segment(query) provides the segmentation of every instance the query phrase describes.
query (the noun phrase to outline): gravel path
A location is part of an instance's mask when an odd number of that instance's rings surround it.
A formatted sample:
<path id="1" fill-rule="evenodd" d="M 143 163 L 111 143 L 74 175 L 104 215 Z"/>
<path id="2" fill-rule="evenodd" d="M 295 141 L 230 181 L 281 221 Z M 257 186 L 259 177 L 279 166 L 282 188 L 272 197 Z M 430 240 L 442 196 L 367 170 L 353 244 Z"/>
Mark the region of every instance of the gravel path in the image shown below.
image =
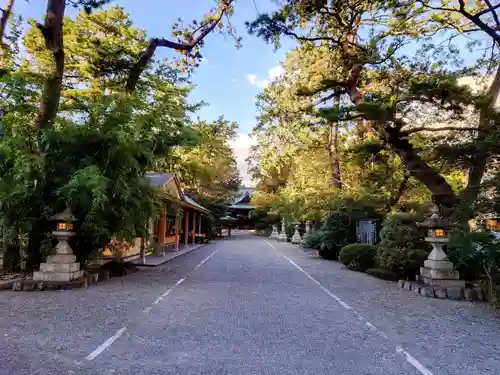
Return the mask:
<path id="1" fill-rule="evenodd" d="M 397 288 L 394 284 L 343 269 L 339 264 L 318 259 L 293 245 L 267 241 L 261 238 L 236 236 L 229 241 L 219 241 L 176 259 L 160 267 L 93 286 L 86 290 L 31 293 L 0 292 L 0 374 L 100 374 L 241 374 L 430 375 L 500 374 L 500 363 L 497 358 L 500 341 L 500 325 L 496 317 L 480 304 L 427 299 Z"/>

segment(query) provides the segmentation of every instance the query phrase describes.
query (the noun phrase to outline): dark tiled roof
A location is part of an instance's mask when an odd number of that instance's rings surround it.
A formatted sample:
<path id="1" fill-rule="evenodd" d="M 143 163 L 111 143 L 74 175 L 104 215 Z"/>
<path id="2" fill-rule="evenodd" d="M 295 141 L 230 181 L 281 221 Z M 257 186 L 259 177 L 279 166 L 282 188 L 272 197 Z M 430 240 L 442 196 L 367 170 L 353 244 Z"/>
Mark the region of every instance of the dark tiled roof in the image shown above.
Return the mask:
<path id="1" fill-rule="evenodd" d="M 175 174 L 173 173 L 150 172 L 149 172 L 148 171 L 145 175 L 146 179 L 147 179 L 149 184 L 154 187 L 162 186 L 166 184 L 170 181 L 175 177 Z"/>
<path id="2" fill-rule="evenodd" d="M 232 200 L 231 204 L 235 204 L 242 203 L 242 201 L 251 199 L 252 192 L 254 191 L 254 188 L 250 188 L 242 187 L 234 196 Z"/>
<path id="3" fill-rule="evenodd" d="M 206 208 L 202 206 L 198 203 L 189 197 L 185 195 L 184 194 L 183 198 L 185 202 L 194 207 L 206 213 L 210 213 L 211 211 Z"/>
<path id="4" fill-rule="evenodd" d="M 175 173 L 163 172 L 146 172 L 145 177 L 150 185 L 150 186 L 155 187 L 160 187 L 168 184 L 171 180 L 175 178 Z M 203 212 L 207 213 L 211 212 L 211 211 L 197 203 L 197 202 L 187 196 L 180 190 L 181 199 L 191 207 Z"/>

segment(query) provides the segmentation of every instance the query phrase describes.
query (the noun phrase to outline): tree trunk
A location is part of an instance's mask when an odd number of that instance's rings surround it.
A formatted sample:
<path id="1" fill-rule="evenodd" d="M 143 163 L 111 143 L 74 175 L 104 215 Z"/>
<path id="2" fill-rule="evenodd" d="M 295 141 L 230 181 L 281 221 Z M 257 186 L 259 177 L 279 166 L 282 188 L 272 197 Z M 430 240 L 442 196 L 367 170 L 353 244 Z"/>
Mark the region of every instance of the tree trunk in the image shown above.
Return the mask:
<path id="1" fill-rule="evenodd" d="M 388 204 L 388 212 L 390 212 L 394 206 L 398 203 L 401 197 L 406 189 L 410 176 L 410 174 L 406 172 L 405 173 L 403 179 L 397 191 L 392 195 Z"/>
<path id="2" fill-rule="evenodd" d="M 456 202 L 456 197 L 451 187 L 441 175 L 439 171 L 429 166 L 418 154 L 414 147 L 404 135 L 399 130 L 403 124 L 395 128 L 385 126 L 388 121 L 381 119 L 378 123 L 374 122 L 378 131 L 402 161 L 410 174 L 424 184 L 432 194 L 432 198 L 435 204 L 439 207 L 442 216 L 449 217 L 453 214 Z M 347 78 L 346 88 L 351 100 L 355 104 L 361 104 L 364 100 L 364 96 L 358 88 L 358 84 L 361 77 L 361 65 L 353 63 L 345 68 L 350 70 L 344 74 Z M 401 121 L 394 118 L 388 114 L 387 120 L 391 119 L 398 125 Z"/>
<path id="3" fill-rule="evenodd" d="M 48 0 L 45 21 L 43 25 L 37 23 L 37 26 L 41 31 L 45 40 L 46 48 L 51 51 L 53 56 L 55 65 L 52 71 L 45 80 L 38 114 L 36 122 L 36 128 L 39 131 L 52 126 L 57 115 L 61 94 L 64 69 L 64 54 L 63 35 L 62 31 L 65 8 L 65 0 Z"/>
<path id="4" fill-rule="evenodd" d="M 402 161 L 410 174 L 421 182 L 429 189 L 432 194 L 432 198 L 434 202 L 439 208 L 443 217 L 449 217 L 452 215 L 456 201 L 456 197 L 451 187 L 441 175 L 439 171 L 429 166 L 419 155 L 407 138 L 402 136 L 398 129 L 389 128 L 385 130 L 386 140 L 393 150 L 399 157 Z"/>
<path id="5" fill-rule="evenodd" d="M 26 267 L 26 271 L 31 271 L 35 270 L 38 265 L 43 261 L 42 256 L 40 249 L 42 242 L 44 239 L 44 231 L 46 226 L 46 222 L 43 218 L 34 222 L 28 237 L 28 242 L 26 250 L 27 260 Z"/>
<path id="6" fill-rule="evenodd" d="M 6 46 L 4 42 L 5 31 L 6 29 L 7 23 L 12 12 L 15 0 L 7 0 L 7 3 L 4 9 L 2 9 L 2 15 L 0 18 L 0 45 L 5 48 Z"/>
<path id="7" fill-rule="evenodd" d="M 328 152 L 329 164 L 331 169 L 332 183 L 332 187 L 335 189 L 342 189 L 341 172 L 340 167 L 340 163 L 338 153 L 338 121 L 330 124 L 328 139 Z"/>

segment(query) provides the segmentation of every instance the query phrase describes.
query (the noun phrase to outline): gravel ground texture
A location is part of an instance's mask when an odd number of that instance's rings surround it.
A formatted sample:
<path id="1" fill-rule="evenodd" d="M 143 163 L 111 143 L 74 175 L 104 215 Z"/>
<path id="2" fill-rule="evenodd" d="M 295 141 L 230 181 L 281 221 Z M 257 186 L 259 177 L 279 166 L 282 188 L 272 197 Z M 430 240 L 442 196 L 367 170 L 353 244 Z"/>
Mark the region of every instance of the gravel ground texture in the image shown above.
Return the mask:
<path id="1" fill-rule="evenodd" d="M 0 292 L 0 374 L 100 374 L 237 374 L 436 375 L 500 374 L 498 351 L 500 345 L 500 325 L 495 315 L 482 304 L 429 299 L 398 288 L 395 284 L 344 269 L 340 264 L 323 260 L 295 246 L 250 236 L 235 236 L 227 241 L 218 241 L 175 259 L 159 267 L 94 285 L 86 290 L 34 292 Z"/>

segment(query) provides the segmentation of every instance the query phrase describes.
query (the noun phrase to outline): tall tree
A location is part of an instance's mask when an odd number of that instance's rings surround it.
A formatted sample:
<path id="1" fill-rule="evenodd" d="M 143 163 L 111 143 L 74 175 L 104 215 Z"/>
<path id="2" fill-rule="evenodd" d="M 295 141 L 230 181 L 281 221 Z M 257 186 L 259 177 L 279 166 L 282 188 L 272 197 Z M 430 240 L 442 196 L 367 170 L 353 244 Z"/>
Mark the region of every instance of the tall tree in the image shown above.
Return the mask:
<path id="1" fill-rule="evenodd" d="M 464 72 L 448 62 L 457 54 L 456 50 L 445 50 L 439 46 L 429 44 L 428 34 L 441 30 L 449 33 L 452 39 L 467 27 L 467 32 L 472 32 L 471 24 L 478 27 L 491 38 L 494 54 L 498 53 L 497 31 L 480 18 L 485 17 L 495 22 L 497 6 L 490 6 L 489 1 L 479 1 L 473 6 L 465 6 L 461 0 L 454 7 L 445 2 L 440 6 L 424 1 L 397 2 L 387 1 L 338 1 L 288 0 L 280 10 L 272 14 L 261 15 L 257 20 L 249 24 L 249 30 L 264 38 L 277 44 L 281 36 L 290 36 L 309 48 L 325 48 L 329 50 L 332 62 L 320 81 L 313 81 L 299 93 L 314 98 L 325 92 L 331 97 L 341 97 L 350 103 L 339 111 L 334 108 L 322 110 L 323 115 L 330 120 L 356 121 L 359 134 L 374 134 L 381 147 L 387 146 L 399 156 L 409 173 L 423 183 L 432 193 L 433 199 L 445 215 L 450 216 L 456 207 L 457 197 L 451 186 L 436 168 L 420 154 L 409 139 L 409 135 L 429 129 L 413 127 L 406 115 L 421 104 L 446 113 L 450 122 L 462 117 L 465 106 L 473 106 L 476 111 L 486 111 L 482 117 L 485 124 L 458 128 L 451 125 L 433 129 L 444 131 L 477 131 L 476 141 L 484 138 L 486 127 L 496 134 L 497 114 L 492 105 L 498 95 L 494 79 L 490 93 L 475 95 L 457 83 Z M 414 43 L 426 44 L 420 53 L 406 56 L 403 47 Z M 498 63 L 490 57 L 487 61 L 497 69 Z M 454 26 L 450 26 L 451 17 L 455 20 Z M 476 179 L 470 178 L 469 185 Z M 302 25 L 305 31 L 299 30 Z M 471 44 L 472 49 L 477 45 Z"/>
<path id="2" fill-rule="evenodd" d="M 237 124 L 221 117 L 213 122 L 199 120 L 193 124 L 192 129 L 196 132 L 197 140 L 194 146 L 187 145 L 177 147 L 167 159 L 159 162 L 157 168 L 178 172 L 185 188 L 197 196 L 203 196 L 220 201 L 226 200 L 239 186 L 241 181 L 234 154 L 230 146 L 230 142 L 236 135 Z"/>
<path id="3" fill-rule="evenodd" d="M 187 65 L 194 63 L 200 58 L 200 49 L 206 37 L 218 27 L 222 28 L 222 18 L 232 12 L 232 0 L 219 0 L 217 7 L 210 12 L 203 21 L 195 22 L 187 28 L 180 30 L 178 24 L 174 24 L 174 34 L 178 40 L 174 41 L 163 38 L 152 38 L 137 59 L 133 62 L 121 61 L 128 71 L 128 76 L 126 82 L 126 89 L 129 93 L 134 91 L 142 73 L 147 69 L 155 52 L 158 47 L 164 47 L 181 51 L 186 57 L 181 61 Z M 63 32 L 63 28 L 66 0 L 48 0 L 44 24 L 36 23 L 45 41 L 46 49 L 51 52 L 54 64 L 52 69 L 45 76 L 43 89 L 38 116 L 36 122 L 36 129 L 41 130 L 52 126 L 58 111 L 62 87 L 62 83 L 65 67 Z M 75 6 L 82 7 L 88 12 L 111 1 L 109 0 L 75 0 L 70 2 Z"/>
<path id="4" fill-rule="evenodd" d="M 152 61 L 133 95 L 124 95 L 124 75 L 122 70 L 113 66 L 115 62 L 133 58 L 140 53 L 146 43 L 144 31 L 134 28 L 128 15 L 117 7 L 89 14 L 82 12 L 74 20 L 66 19 L 63 34 L 68 48 L 64 56 L 60 106 L 53 125 L 40 130 L 32 126 L 39 113 L 38 105 L 46 84 L 45 73 L 53 68 L 53 54 L 45 49 L 45 39 L 34 29 L 28 31 L 24 39 L 25 52 L 0 80 L 0 105 L 7 110 L 3 118 L 4 133 L 0 140 L 0 220 L 27 239 L 28 267 L 34 267 L 43 259 L 43 244 L 50 240 L 49 216 L 69 205 L 79 220 L 74 249 L 80 261 L 85 261 L 92 251 L 97 251 L 107 244 L 112 236 L 128 239 L 144 235 L 147 219 L 156 214 L 158 207 L 154 192 L 143 180 L 144 173 L 152 169 L 157 160 L 171 154 L 173 147 L 183 145 L 194 131 L 188 114 L 198 107 L 186 104 L 190 87 L 184 84 L 179 71 L 163 61 Z"/>

